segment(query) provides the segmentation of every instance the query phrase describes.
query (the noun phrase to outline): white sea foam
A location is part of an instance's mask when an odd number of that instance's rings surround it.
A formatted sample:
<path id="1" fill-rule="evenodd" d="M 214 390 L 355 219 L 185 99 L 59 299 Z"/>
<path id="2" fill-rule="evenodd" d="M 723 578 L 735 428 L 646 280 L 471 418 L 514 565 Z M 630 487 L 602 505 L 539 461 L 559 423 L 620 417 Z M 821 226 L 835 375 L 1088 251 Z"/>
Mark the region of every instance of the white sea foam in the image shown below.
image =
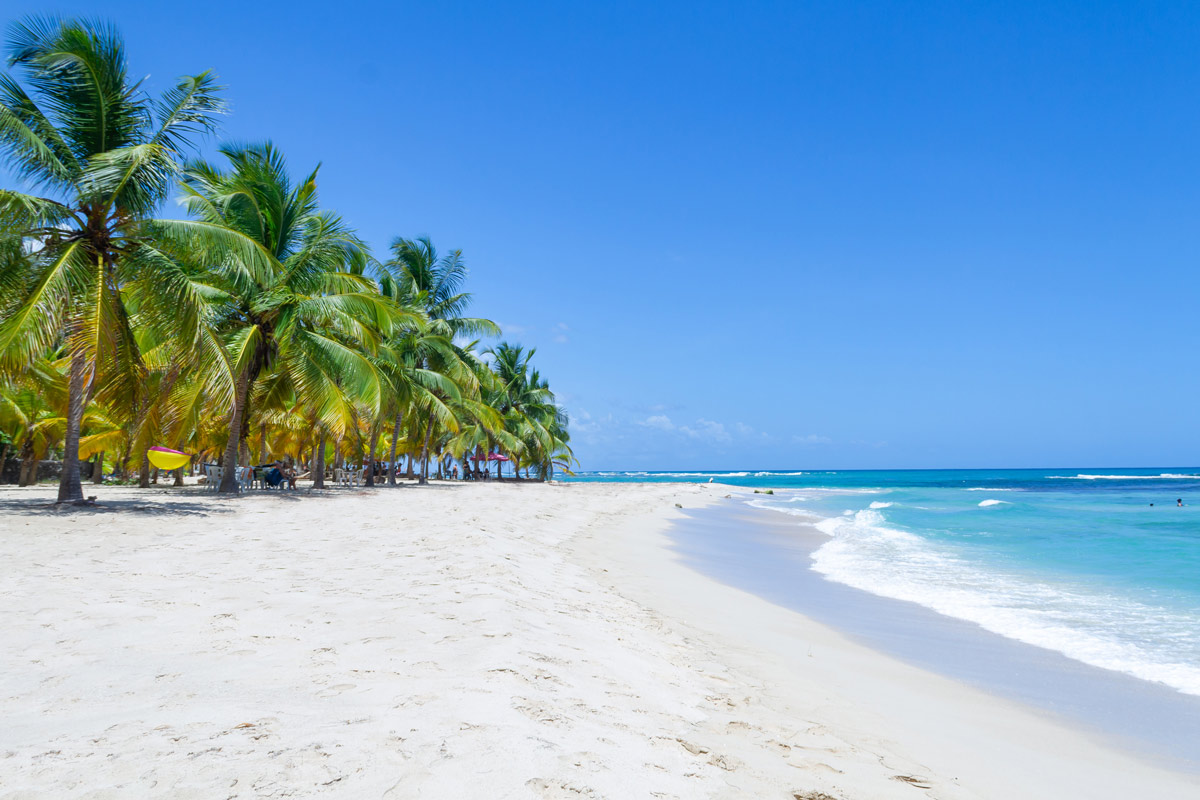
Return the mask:
<path id="1" fill-rule="evenodd" d="M 793 506 L 784 506 L 765 498 L 755 497 L 745 501 L 747 505 L 757 508 L 765 509 L 794 516 L 806 517 L 811 518 L 815 516 L 812 512 L 806 509 Z M 803 501 L 806 498 L 798 498 Z"/>
<path id="2" fill-rule="evenodd" d="M 874 501 L 870 503 L 869 508 L 874 509 L 879 509 L 888 508 L 894 505 L 891 502 Z"/>
<path id="3" fill-rule="evenodd" d="M 1003 492 L 1014 491 L 1014 489 L 1008 488 L 1000 488 L 978 487 L 971 487 L 963 489 L 966 491 L 976 491 L 999 492 Z"/>
<path id="4" fill-rule="evenodd" d="M 1111 475 L 1079 474 L 1072 476 L 1047 476 L 1052 479 L 1073 480 L 1162 480 L 1173 479 L 1177 480 L 1194 479 L 1200 479 L 1200 474 L 1162 473 L 1157 475 Z"/>
<path id="5" fill-rule="evenodd" d="M 977 505 L 980 507 L 990 507 L 1003 504 L 1008 504 L 1008 502 L 1006 501 L 995 499 L 987 499 L 982 501 Z"/>
<path id="6" fill-rule="evenodd" d="M 786 472 L 764 471 L 760 471 L 753 474 L 757 477 L 778 476 L 800 476 L 807 473 L 801 472 Z"/>
<path id="7" fill-rule="evenodd" d="M 949 545 L 939 545 L 912 533 L 887 527 L 878 510 L 869 509 L 817 522 L 815 526 L 832 538 L 813 553 L 813 568 L 833 580 L 883 596 L 915 602 L 945 615 L 975 622 L 986 629 L 1026 643 L 1054 650 L 1085 663 L 1162 683 L 1188 694 L 1200 695 L 1200 637 L 1193 617 L 1124 597 L 1105 594 L 1085 585 L 1054 585 L 1030 576 L 985 568 L 958 555 Z"/>

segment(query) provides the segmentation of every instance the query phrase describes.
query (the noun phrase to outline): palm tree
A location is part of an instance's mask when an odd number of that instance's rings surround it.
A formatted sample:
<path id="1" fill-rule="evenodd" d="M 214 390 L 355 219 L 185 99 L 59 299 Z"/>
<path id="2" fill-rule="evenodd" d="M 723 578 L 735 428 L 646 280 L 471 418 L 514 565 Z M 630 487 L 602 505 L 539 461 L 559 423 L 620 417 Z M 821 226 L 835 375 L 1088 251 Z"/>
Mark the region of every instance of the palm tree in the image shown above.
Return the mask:
<path id="1" fill-rule="evenodd" d="M 315 170 L 296 185 L 290 179 L 284 158 L 270 143 L 255 145 L 227 145 L 220 148 L 229 165 L 227 172 L 202 161 L 189 164 L 184 174 L 185 206 L 200 219 L 254 241 L 267 260 L 247 260 L 238 253 L 224 253 L 212 266 L 225 297 L 217 302 L 220 314 L 215 326 L 224 331 L 230 373 L 236 377 L 220 492 L 235 492 L 239 445 L 248 433 L 247 398 L 263 372 L 275 373 L 278 392 L 287 387 L 314 405 L 318 416 L 332 427 L 344 424 L 348 405 L 356 398 L 376 407 L 379 402 L 380 380 L 367 355 L 397 320 L 409 317 L 379 294 L 376 284 L 361 273 L 368 256 L 364 245 L 336 214 L 319 210 Z"/>
<path id="2" fill-rule="evenodd" d="M 61 503 L 82 500 L 79 458 L 118 452 L 117 469 L 141 463 L 143 484 L 148 480 L 144 450 L 154 440 L 224 455 L 223 491 L 234 490 L 239 452 L 253 429 L 260 454 L 270 446 L 300 456 L 311 439 L 313 470 L 319 473 L 330 434 L 336 459 L 356 453 L 372 462 L 388 425 L 393 466 L 398 450 L 420 455 L 422 483 L 428 476 L 431 446 L 439 453 L 490 452 L 494 445 L 542 470 L 570 460 L 565 418 L 525 354 L 495 373 L 473 351 L 472 336 L 500 334 L 494 322 L 464 315 L 472 297 L 462 290 L 467 275 L 460 250 L 439 256 L 428 238 L 394 240 L 390 260 L 376 272 L 366 247 L 339 217 L 318 207 L 316 171 L 293 183 L 282 157 L 270 144 L 223 147 L 221 167 L 198 161 L 183 166 L 197 138 L 212 131 L 224 108 L 213 76 L 208 72 L 186 77 L 155 99 L 129 78 L 122 39 L 110 26 L 88 21 L 30 18 L 10 28 L 8 71 L 0 74 L 0 154 L 23 186 L 0 190 L 0 403 L 4 419 L 0 460 L 17 439 L 27 458 L 62 445 Z M 153 216 L 180 177 L 189 220 L 169 220 Z M 31 395 L 27 388 L 39 380 L 63 390 Z"/>
<path id="3" fill-rule="evenodd" d="M 460 432 L 449 440 L 447 448 L 454 458 L 464 458 L 464 474 L 470 470 L 477 478 L 480 473 L 480 462 L 486 467 L 486 458 L 497 446 L 514 453 L 520 446 L 519 441 L 506 430 L 504 417 L 499 410 L 501 391 L 499 379 L 488 363 L 474 351 L 475 342 L 463 347 L 463 356 L 474 377 L 476 393 L 452 405 L 460 422 Z M 473 470 L 471 462 L 474 458 Z"/>
<path id="4" fill-rule="evenodd" d="M 395 485 L 397 469 L 396 459 L 405 410 L 427 410 L 448 429 L 457 430 L 457 419 L 447 403 L 462 399 L 462 390 L 458 381 L 462 380 L 466 371 L 451 340 L 445 336 L 432 332 L 430 324 L 423 323 L 401 326 L 380 348 L 375 362 L 383 381 L 383 400 L 379 416 L 373 428 L 372 440 L 377 439 L 380 423 L 393 417 L 388 480 L 389 485 Z M 373 470 L 368 473 L 368 485 L 373 485 Z M 430 369 L 434 364 L 441 369 Z"/>
<path id="5" fill-rule="evenodd" d="M 398 238 L 392 242 L 392 258 L 383 265 L 388 279 L 381 282 L 384 294 L 395 294 L 402 302 L 421 308 L 429 319 L 431 332 L 453 342 L 462 337 L 474 335 L 496 336 L 500 334 L 500 328 L 489 319 L 463 316 L 471 301 L 471 294 L 460 290 L 468 277 L 461 250 L 455 250 L 444 256 L 439 256 L 428 236 L 415 239 Z M 429 442 L 433 433 L 435 410 L 433 406 L 419 407 L 424 423 L 424 432 L 421 444 L 421 483 L 427 482 Z M 434 371 L 459 370 L 453 362 L 463 363 L 465 353 L 458 347 L 454 359 L 439 363 L 432 358 L 421 365 Z"/>
<path id="6" fill-rule="evenodd" d="M 27 370 L 0 388 L 0 429 L 21 460 L 18 482 L 21 487 L 36 482 L 38 465 L 51 449 L 61 441 L 65 427 L 62 410 L 66 405 L 66 379 L 58 364 L 48 359 L 39 359 Z"/>
<path id="7" fill-rule="evenodd" d="M 0 323 L 0 352 L 11 362 L 28 363 L 62 343 L 69 358 L 64 458 L 58 502 L 82 501 L 78 449 L 81 420 L 90 395 L 108 384 L 118 393 L 135 394 L 142 365 L 125 301 L 128 292 L 141 292 L 144 324 L 161 326 L 183 340 L 193 335 L 201 301 L 192 283 L 156 245 L 162 238 L 204 236 L 202 227 L 149 218 L 169 192 L 180 161 L 196 136 L 211 131 L 223 107 L 213 76 L 207 72 L 183 78 L 157 100 L 149 97 L 128 77 L 123 42 L 114 29 L 96 22 L 33 17 L 12 26 L 8 40 L 8 65 L 23 74 L 25 87 L 9 74 L 0 75 L 0 148 L 14 173 L 40 194 L 0 189 L 0 225 L 34 243 L 30 269 L 0 272 L 0 294 L 20 298 Z"/>
<path id="8" fill-rule="evenodd" d="M 506 430 L 522 443 L 518 450 L 508 453 L 515 469 L 522 463 L 537 467 L 539 476 L 547 478 L 552 476 L 556 460 L 565 466 L 572 458 L 568 442 L 566 414 L 557 405 L 548 384 L 530 364 L 537 348 L 526 351 L 520 346 L 502 342 L 487 352 L 493 356 L 492 368 L 498 379 L 498 390 L 491 399 L 505 418 Z"/>

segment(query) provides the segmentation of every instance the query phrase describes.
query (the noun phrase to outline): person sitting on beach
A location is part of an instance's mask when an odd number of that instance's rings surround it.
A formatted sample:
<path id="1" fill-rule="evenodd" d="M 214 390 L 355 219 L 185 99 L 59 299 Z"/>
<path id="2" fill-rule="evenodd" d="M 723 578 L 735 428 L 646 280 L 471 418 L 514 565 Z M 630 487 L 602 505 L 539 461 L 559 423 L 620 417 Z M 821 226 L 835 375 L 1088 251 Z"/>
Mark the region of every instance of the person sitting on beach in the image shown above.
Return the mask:
<path id="1" fill-rule="evenodd" d="M 270 470 L 265 474 L 264 478 L 267 484 L 272 487 L 278 487 L 286 480 L 289 489 L 295 489 L 295 473 L 286 462 L 278 461 L 273 463 Z"/>

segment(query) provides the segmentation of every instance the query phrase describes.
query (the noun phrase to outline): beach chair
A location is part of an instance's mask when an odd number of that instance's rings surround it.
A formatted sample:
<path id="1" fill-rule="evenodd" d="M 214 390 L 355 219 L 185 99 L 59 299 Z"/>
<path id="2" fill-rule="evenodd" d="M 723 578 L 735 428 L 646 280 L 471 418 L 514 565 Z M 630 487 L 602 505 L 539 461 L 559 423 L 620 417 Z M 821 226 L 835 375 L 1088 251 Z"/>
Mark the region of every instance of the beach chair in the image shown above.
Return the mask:
<path id="1" fill-rule="evenodd" d="M 221 468 L 214 464 L 204 464 L 204 470 L 206 478 L 205 491 L 216 491 L 220 482 L 221 472 Z"/>
<path id="2" fill-rule="evenodd" d="M 333 478 L 335 485 L 340 486 L 345 484 L 345 471 L 341 468 L 335 468 L 333 471 Z"/>

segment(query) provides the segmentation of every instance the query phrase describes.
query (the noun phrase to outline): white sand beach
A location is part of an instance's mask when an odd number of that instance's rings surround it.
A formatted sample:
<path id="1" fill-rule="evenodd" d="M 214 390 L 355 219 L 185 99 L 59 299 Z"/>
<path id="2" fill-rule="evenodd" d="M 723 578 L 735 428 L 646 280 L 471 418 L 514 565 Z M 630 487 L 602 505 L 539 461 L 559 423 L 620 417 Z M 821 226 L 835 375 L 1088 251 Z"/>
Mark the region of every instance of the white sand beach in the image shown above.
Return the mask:
<path id="1" fill-rule="evenodd" d="M 94 510 L 53 510 L 54 487 L 0 488 L 0 718 L 0 800 L 23 798 L 755 798 L 867 800 L 895 798 L 1183 798 L 1200 796 L 1200 780 L 1144 763 L 1031 710 L 877 654 L 804 617 L 704 577 L 676 562 L 663 533 L 680 509 L 718 502 L 731 490 L 717 485 L 619 484 L 518 485 L 489 483 L 216 498 L 203 493 L 96 487 L 102 505 Z"/>

